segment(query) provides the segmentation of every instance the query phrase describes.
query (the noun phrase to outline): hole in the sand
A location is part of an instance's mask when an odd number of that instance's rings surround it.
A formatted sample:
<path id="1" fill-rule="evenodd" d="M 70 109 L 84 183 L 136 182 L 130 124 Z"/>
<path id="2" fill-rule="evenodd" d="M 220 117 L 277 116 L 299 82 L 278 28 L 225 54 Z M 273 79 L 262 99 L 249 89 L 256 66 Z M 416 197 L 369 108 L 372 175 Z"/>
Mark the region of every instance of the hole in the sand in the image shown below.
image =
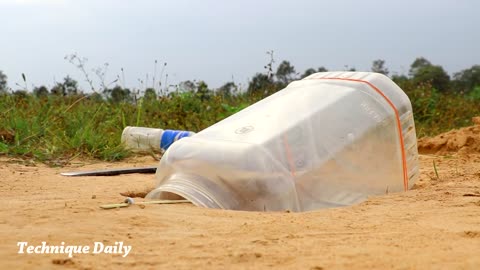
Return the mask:
<path id="1" fill-rule="evenodd" d="M 148 193 L 149 193 L 150 189 L 144 189 L 146 190 L 136 191 L 130 191 L 122 192 L 119 194 L 126 197 L 135 198 L 145 198 Z M 162 199 L 165 200 L 185 200 L 185 198 L 177 194 L 169 192 L 163 192 L 162 195 Z"/>
<path id="2" fill-rule="evenodd" d="M 185 198 L 177 194 L 169 192 L 162 192 L 161 197 L 161 199 L 166 200 L 185 200 Z"/>
<path id="3" fill-rule="evenodd" d="M 143 191 L 130 191 L 122 192 L 119 194 L 126 197 L 135 198 L 145 198 L 145 197 L 148 193 L 149 192 L 145 190 Z"/>

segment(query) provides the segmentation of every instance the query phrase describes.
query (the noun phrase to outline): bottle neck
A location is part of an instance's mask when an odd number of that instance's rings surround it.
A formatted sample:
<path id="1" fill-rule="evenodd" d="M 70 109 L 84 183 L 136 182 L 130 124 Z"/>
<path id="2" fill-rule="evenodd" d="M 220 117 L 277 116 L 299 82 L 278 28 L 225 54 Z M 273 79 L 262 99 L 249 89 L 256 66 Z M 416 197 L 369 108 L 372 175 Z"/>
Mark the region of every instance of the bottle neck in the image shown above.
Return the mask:
<path id="1" fill-rule="evenodd" d="M 147 198 L 152 199 L 163 199 L 168 196 L 168 193 L 172 193 L 182 197 L 191 202 L 195 205 L 208 208 L 225 209 L 221 203 L 204 187 L 208 180 L 204 179 L 197 175 L 180 173 L 176 173 L 171 175 L 166 179 L 162 181 L 162 184 L 147 195 Z"/>

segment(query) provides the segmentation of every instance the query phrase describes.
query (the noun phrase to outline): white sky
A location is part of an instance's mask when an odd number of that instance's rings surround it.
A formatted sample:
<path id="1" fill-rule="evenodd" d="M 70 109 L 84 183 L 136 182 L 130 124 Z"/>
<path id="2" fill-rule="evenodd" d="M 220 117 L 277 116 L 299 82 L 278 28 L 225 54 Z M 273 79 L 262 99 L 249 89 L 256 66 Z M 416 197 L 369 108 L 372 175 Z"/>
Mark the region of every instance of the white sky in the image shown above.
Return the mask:
<path id="1" fill-rule="evenodd" d="M 244 84 L 257 72 L 261 72 L 268 61 L 267 50 L 274 50 L 275 61 L 289 60 L 300 73 L 310 67 L 324 66 L 330 70 L 343 70 L 346 65 L 362 70 L 369 70 L 374 59 L 384 59 L 388 68 L 393 72 L 408 73 L 409 66 L 417 56 L 424 56 L 435 64 L 442 65 L 450 74 L 480 63 L 480 0 L 404 0 L 400 1 L 374 0 L 340 0 L 334 1 L 284 0 L 164 0 L 0 0 L 0 69 L 8 76 L 9 86 L 16 89 L 16 83 L 23 85 L 20 73 L 25 73 L 30 87 L 42 85 L 52 86 L 54 80 L 61 81 L 67 74 L 80 82 L 83 88 L 87 89 L 83 75 L 63 57 L 75 52 L 80 56 L 88 58 L 87 71 L 96 79 L 93 69 L 108 63 L 107 81 L 111 81 L 121 74 L 120 67 L 125 69 L 126 87 L 139 88 L 138 78 L 144 80 L 147 73 L 151 81 L 154 71 L 154 61 L 158 59 L 157 82 L 161 71 L 161 63 L 168 62 L 165 72 L 169 74 L 169 84 L 187 80 L 204 80 L 212 87 L 218 87 L 234 78 L 235 82 Z"/>

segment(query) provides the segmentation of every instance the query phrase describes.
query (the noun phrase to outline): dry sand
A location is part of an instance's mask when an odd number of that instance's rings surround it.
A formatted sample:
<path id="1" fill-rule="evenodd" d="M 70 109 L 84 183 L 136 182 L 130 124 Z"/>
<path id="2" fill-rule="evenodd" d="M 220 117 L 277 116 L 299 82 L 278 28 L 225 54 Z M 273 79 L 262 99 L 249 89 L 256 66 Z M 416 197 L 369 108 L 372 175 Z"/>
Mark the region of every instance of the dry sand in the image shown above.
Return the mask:
<path id="1" fill-rule="evenodd" d="M 130 191 L 141 193 L 153 186 L 154 176 L 137 174 L 108 177 L 82 177 L 72 178 L 60 176 L 59 172 L 84 169 L 156 165 L 156 161 L 146 156 L 120 163 L 77 162 L 63 168 L 49 168 L 41 164 L 32 164 L 4 158 L 0 160 L 0 189 L 2 200 L 0 208 L 0 269 L 53 269 L 61 267 L 75 269 L 192 269 L 196 268 L 213 269 L 252 269 L 275 268 L 312 269 L 480 269 L 480 152 L 474 150 L 478 140 L 480 125 L 427 139 L 420 140 L 419 149 L 423 153 L 420 157 L 421 176 L 414 189 L 406 192 L 373 197 L 361 204 L 348 207 L 301 213 L 275 213 L 245 212 L 205 209 L 188 204 L 168 205 L 149 205 L 143 208 L 136 205 L 126 208 L 110 210 L 99 209 L 99 205 L 118 202 L 125 198 L 119 194 Z M 93 245 L 94 241 L 109 244 L 120 241 L 133 247 L 128 256 L 105 254 L 76 254 L 70 259 L 64 254 L 18 254 L 17 241 L 37 245 L 44 241 L 51 245 L 58 245 L 63 241 L 67 245 Z M 461 147 L 452 147 L 454 140 L 460 141 Z M 437 165 L 438 178 L 434 171 L 433 162 Z M 465 133 L 472 135 L 463 140 Z"/>

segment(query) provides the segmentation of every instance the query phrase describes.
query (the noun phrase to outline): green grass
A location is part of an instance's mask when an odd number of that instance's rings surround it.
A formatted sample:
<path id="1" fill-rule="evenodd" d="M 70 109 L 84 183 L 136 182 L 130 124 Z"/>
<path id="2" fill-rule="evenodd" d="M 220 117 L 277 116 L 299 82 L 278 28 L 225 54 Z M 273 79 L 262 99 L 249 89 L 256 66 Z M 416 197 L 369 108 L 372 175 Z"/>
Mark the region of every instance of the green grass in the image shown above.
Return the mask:
<path id="1" fill-rule="evenodd" d="M 416 129 L 418 137 L 431 136 L 456 128 L 467 126 L 472 124 L 471 119 L 475 116 L 480 116 L 480 99 L 473 99 L 468 96 L 457 93 L 440 93 L 428 84 L 416 85 L 407 84 L 407 85 L 400 85 L 409 97 L 411 101 L 414 114 Z"/>
<path id="2" fill-rule="evenodd" d="M 217 95 L 213 95 L 203 100 L 197 97 L 195 93 L 181 93 L 150 100 L 145 100 L 135 103 L 114 103 L 109 101 L 87 98 L 83 96 L 62 97 L 51 95 L 42 98 L 38 98 L 32 95 L 0 95 L 0 155 L 4 155 L 37 160 L 53 165 L 60 165 L 76 157 L 82 157 L 113 161 L 123 159 L 131 154 L 120 146 L 121 133 L 126 126 L 139 126 L 198 131 L 207 127 L 247 106 L 255 101 L 251 97 L 241 96 L 234 99 L 226 99 Z"/>
<path id="3" fill-rule="evenodd" d="M 61 165 L 76 157 L 106 160 L 121 160 L 131 154 L 120 146 L 121 133 L 126 126 L 138 126 L 197 131 L 201 130 L 261 99 L 264 95 L 255 96 L 242 94 L 226 97 L 212 93 L 206 96 L 191 92 L 184 92 L 156 98 L 120 103 L 80 96 L 68 96 L 64 97 L 51 95 L 41 98 L 28 94 L 18 95 L 14 94 L 0 95 L 0 155 L 36 160 L 52 165 Z M 442 94 L 428 85 L 407 85 L 401 86 L 412 101 L 418 137 L 433 135 L 450 129 L 470 125 L 471 117 L 480 115 L 480 107 L 477 100 L 458 94 Z"/>

